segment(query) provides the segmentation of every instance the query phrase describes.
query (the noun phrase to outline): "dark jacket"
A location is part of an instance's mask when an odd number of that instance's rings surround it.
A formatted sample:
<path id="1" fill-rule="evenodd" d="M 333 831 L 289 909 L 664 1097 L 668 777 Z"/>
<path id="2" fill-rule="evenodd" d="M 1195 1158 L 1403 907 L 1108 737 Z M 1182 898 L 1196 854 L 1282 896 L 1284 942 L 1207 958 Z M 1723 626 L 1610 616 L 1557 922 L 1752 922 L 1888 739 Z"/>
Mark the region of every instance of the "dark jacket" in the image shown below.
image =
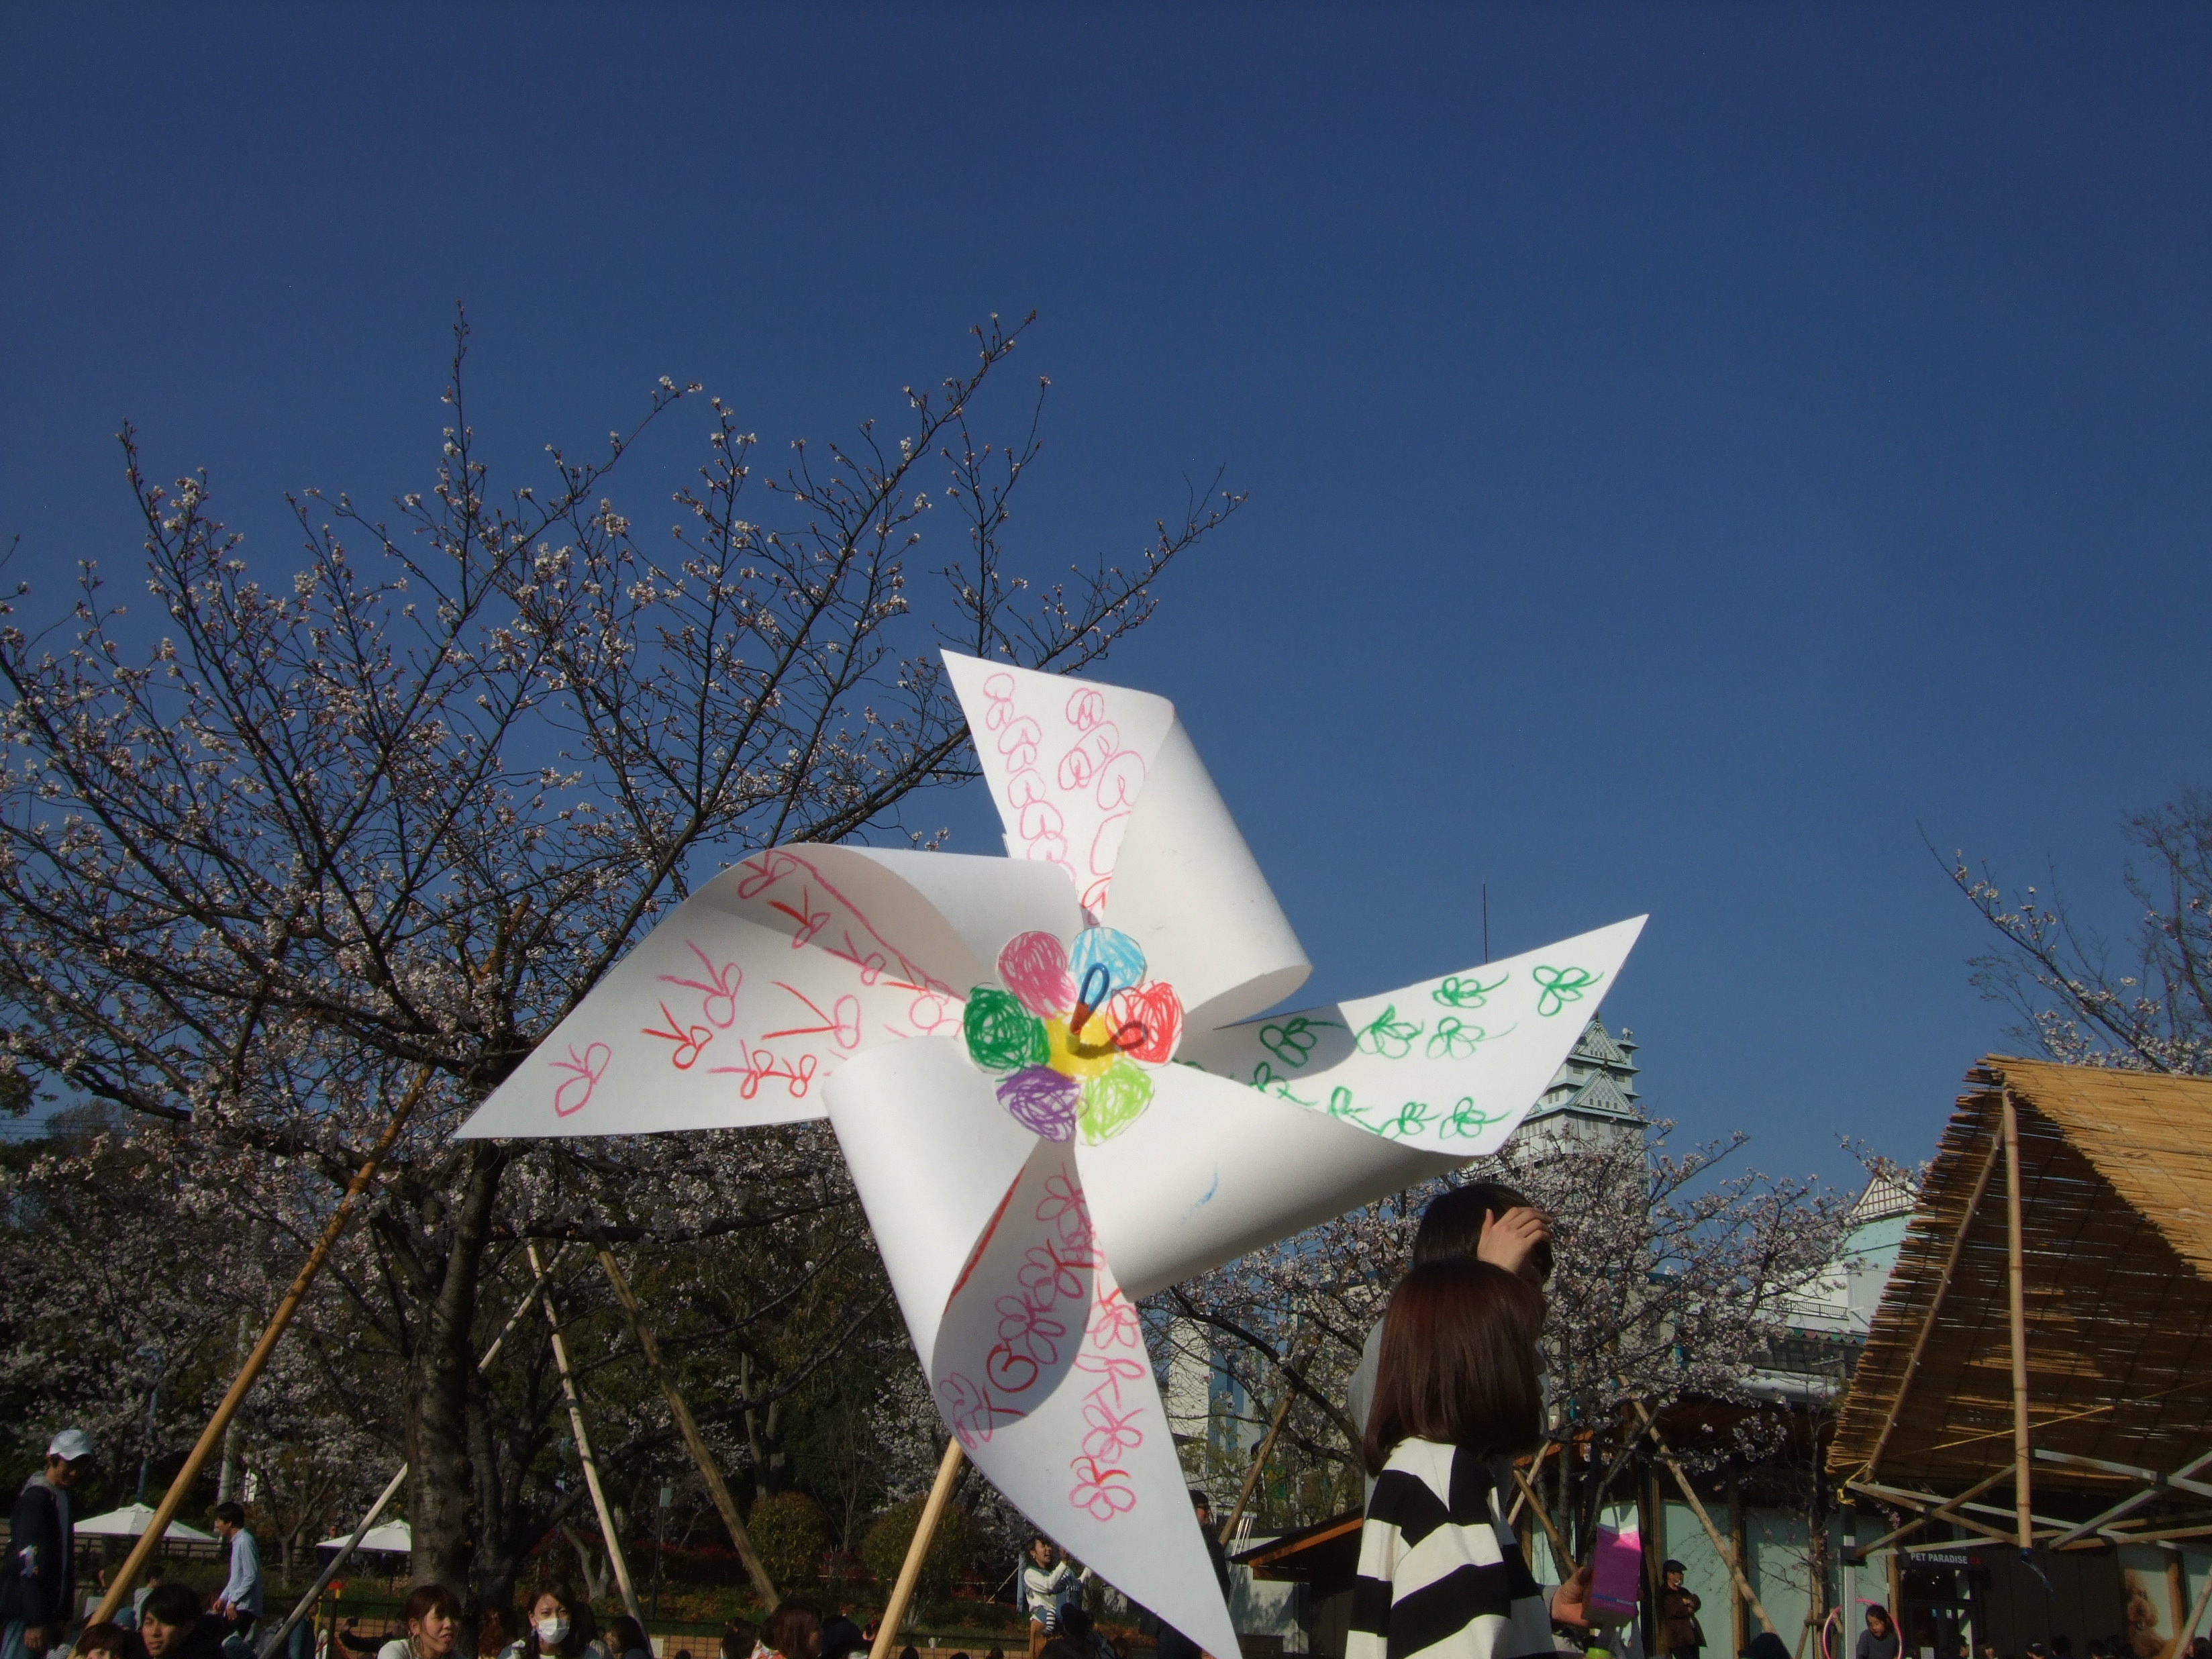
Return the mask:
<path id="1" fill-rule="evenodd" d="M 1662 1629 L 1660 1648 L 1668 1653 L 1702 1648 L 1702 1633 L 1697 1616 L 1701 1609 L 1701 1601 L 1695 1594 L 1684 1589 L 1668 1589 L 1662 1592 Z"/>
<path id="2" fill-rule="evenodd" d="M 229 1630 L 226 1620 L 214 1613 L 202 1613 L 180 1650 L 172 1650 L 172 1659 L 222 1659 L 224 1640 Z"/>
<path id="3" fill-rule="evenodd" d="M 0 1620 L 20 1620 L 29 1626 L 48 1626 L 65 1622 L 75 1607 L 73 1538 L 68 1495 L 50 1484 L 42 1472 L 27 1481 L 12 1507 L 10 1539 L 0 1571 Z"/>

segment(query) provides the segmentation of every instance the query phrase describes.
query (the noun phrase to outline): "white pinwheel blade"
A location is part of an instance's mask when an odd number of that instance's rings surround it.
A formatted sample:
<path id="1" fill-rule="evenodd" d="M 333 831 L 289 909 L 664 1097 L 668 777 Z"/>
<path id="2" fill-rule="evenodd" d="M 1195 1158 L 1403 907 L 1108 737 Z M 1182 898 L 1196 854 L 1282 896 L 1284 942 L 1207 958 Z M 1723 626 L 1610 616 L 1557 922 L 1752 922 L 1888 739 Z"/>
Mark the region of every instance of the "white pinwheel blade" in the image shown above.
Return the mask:
<path id="1" fill-rule="evenodd" d="M 1192 1026 L 1202 1028 L 1254 1015 L 1291 994 L 1310 973 L 1310 964 L 1170 702 L 1141 691 L 1003 665 L 945 651 L 943 659 L 963 709 L 1014 860 L 1051 862 L 1066 869 L 1088 910 L 1135 939 L 1176 988 Z"/>
<path id="2" fill-rule="evenodd" d="M 1127 1293 L 1139 1298 L 1401 1188 L 1445 1173 L 1464 1159 L 1392 1141 L 1223 1078 L 1178 1063 L 1152 1072 L 1153 1092 L 1146 1112 L 1111 1139 L 1079 1150 L 1085 1185 L 1100 1238 Z"/>
<path id="3" fill-rule="evenodd" d="M 471 1138 L 624 1134 L 784 1122 L 823 1115 L 822 1085 L 852 1056 L 878 1042 L 957 1030 L 963 1000 L 1007 934 L 1031 928 L 1070 932 L 1079 919 L 1072 889 L 1056 870 L 997 858 L 803 845 L 759 853 L 722 872 L 662 920 L 553 1031 L 459 1131 Z"/>
<path id="4" fill-rule="evenodd" d="M 1137 1317 L 1092 1230 L 1073 1146 L 1042 1140 L 1014 1123 L 955 1042 L 933 1039 L 880 1048 L 842 1069 L 828 1087 L 830 1114 L 941 1413 L 983 1474 L 1042 1530 L 1119 1589 L 1216 1653 L 1235 1653 L 1235 1636 L 1194 1521 Z"/>
<path id="5" fill-rule="evenodd" d="M 1637 917 L 1524 954 L 1387 994 L 1187 1036 L 1177 1060 L 1406 1146 L 1420 1146 L 1462 1161 L 1498 1150 L 1540 1097 L 1616 977 L 1647 918 Z"/>

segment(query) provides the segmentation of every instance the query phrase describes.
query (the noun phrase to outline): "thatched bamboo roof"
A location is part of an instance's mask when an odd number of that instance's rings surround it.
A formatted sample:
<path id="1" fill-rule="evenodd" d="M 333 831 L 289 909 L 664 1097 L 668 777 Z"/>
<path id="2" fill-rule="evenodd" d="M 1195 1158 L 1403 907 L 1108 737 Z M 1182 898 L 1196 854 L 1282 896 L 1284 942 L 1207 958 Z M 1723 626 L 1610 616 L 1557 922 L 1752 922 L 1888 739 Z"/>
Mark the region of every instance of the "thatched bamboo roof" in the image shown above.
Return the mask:
<path id="1" fill-rule="evenodd" d="M 1955 1492 L 2013 1462 L 2006 1172 L 2001 1142 L 2002 1092 L 2009 1087 L 2020 1123 L 2029 1416 L 2037 1448 L 2166 1472 L 2212 1448 L 2212 1081 L 1991 1057 L 1973 1070 L 1945 1133 L 1840 1413 L 1828 1467 L 1844 1477 L 1863 1476 L 1880 1448 L 1875 1480 Z M 2036 1462 L 2036 1490 L 2111 1491 L 2126 1484 L 2115 1477 Z M 1936 1322 L 1909 1383 L 1905 1373 L 1932 1307 Z M 1965 1237 L 1947 1288 L 1938 1290 L 1964 1219 Z"/>

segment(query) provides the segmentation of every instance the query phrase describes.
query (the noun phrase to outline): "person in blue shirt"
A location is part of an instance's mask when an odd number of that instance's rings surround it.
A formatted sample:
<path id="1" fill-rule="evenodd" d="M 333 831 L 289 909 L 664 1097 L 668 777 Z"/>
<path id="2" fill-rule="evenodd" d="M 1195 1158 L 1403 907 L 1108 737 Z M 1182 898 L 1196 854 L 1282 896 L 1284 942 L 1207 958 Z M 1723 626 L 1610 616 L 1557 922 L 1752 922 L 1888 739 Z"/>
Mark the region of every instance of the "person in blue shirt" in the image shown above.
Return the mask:
<path id="1" fill-rule="evenodd" d="M 228 1547 L 229 1576 L 216 1602 L 215 1612 L 228 1622 L 229 1633 L 226 1646 L 246 1644 L 264 1610 L 264 1584 L 258 1542 L 246 1527 L 244 1507 L 233 1500 L 217 1504 L 214 1512 L 215 1529 Z"/>

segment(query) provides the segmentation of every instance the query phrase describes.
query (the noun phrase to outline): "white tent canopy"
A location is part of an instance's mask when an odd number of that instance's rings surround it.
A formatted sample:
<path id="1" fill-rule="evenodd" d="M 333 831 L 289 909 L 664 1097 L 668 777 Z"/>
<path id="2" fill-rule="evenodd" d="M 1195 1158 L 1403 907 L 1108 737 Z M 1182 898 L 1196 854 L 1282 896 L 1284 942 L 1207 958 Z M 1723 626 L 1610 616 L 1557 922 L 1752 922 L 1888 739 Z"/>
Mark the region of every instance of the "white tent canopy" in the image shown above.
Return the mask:
<path id="1" fill-rule="evenodd" d="M 363 1537 L 357 1551 L 398 1553 L 411 1553 L 411 1528 L 405 1520 L 398 1520 L 382 1523 L 369 1529 Z M 349 1533 L 322 1540 L 315 1547 L 319 1549 L 343 1549 L 352 1536 Z"/>
<path id="2" fill-rule="evenodd" d="M 73 1529 L 76 1534 L 109 1536 L 137 1536 L 143 1534 L 155 1512 L 153 1508 L 139 1502 L 121 1508 L 74 1522 Z M 173 1520 L 166 1530 L 165 1538 L 196 1542 L 214 1542 L 213 1535 Z"/>

